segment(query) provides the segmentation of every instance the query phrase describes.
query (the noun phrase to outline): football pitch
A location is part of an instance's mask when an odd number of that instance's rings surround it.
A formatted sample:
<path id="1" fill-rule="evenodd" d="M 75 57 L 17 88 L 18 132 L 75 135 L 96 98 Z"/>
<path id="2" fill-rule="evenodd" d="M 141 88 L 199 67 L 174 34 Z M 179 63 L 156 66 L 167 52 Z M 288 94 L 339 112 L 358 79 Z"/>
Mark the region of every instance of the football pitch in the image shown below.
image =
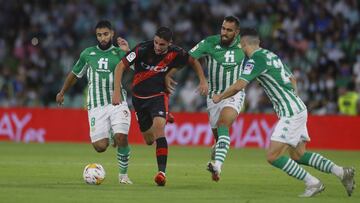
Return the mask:
<path id="1" fill-rule="evenodd" d="M 209 156 L 209 148 L 203 147 L 192 147 L 170 146 L 167 173 L 167 185 L 163 187 L 157 187 L 152 179 L 157 171 L 154 146 L 133 145 L 129 169 L 129 175 L 134 183 L 133 185 L 118 185 L 118 168 L 115 154 L 116 150 L 110 147 L 106 152 L 100 154 L 95 152 L 90 144 L 53 143 L 49 144 L 29 144 L 5 142 L 0 142 L 0 202 L 4 203 L 15 202 L 35 202 L 39 203 L 46 202 L 54 203 L 59 202 L 126 202 L 155 202 L 160 203 L 168 202 L 172 203 L 177 202 L 275 202 L 360 202 L 360 192 L 355 190 L 353 196 L 349 198 L 339 180 L 334 176 L 319 172 L 312 168 L 305 167 L 308 171 L 322 180 L 326 187 L 325 191 L 309 200 L 296 197 L 304 191 L 304 183 L 294 179 L 268 164 L 265 159 L 265 151 L 261 149 L 231 149 L 223 168 L 220 182 L 216 183 L 211 180 L 210 175 L 205 169 Z M 106 180 L 100 185 L 86 185 L 81 177 L 85 165 L 93 162 L 99 163 L 103 165 L 106 171 Z M 351 165 L 360 171 L 360 151 L 318 151 L 340 165 Z"/>

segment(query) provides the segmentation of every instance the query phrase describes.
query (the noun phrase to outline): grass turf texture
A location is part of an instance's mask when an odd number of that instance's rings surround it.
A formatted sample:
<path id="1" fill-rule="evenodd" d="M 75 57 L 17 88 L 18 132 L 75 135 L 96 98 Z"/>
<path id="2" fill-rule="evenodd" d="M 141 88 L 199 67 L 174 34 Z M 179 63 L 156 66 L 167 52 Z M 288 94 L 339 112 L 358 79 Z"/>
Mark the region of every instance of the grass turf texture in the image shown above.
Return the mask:
<path id="1" fill-rule="evenodd" d="M 304 183 L 294 179 L 277 169 L 270 166 L 265 160 L 265 151 L 261 149 L 231 149 L 225 162 L 220 182 L 216 183 L 211 181 L 210 175 L 205 169 L 209 156 L 210 148 L 200 147 L 188 147 L 170 146 L 167 173 L 167 184 L 164 188 L 156 186 L 153 180 L 157 170 L 154 147 L 137 145 L 132 147 L 131 158 L 129 168 L 129 175 L 135 185 L 118 185 L 118 168 L 115 155 L 116 150 L 110 147 L 104 154 L 96 153 L 90 144 L 70 144 L 66 143 L 36 144 L 28 144 L 5 142 L 0 142 L 0 202 L 8 203 L 13 202 L 87 202 L 172 202 L 300 202 L 360 202 L 360 193 L 355 190 L 353 196 L 349 198 L 339 180 L 334 176 L 325 174 L 305 166 L 308 171 L 323 181 L 326 187 L 325 191 L 314 198 L 308 199 L 299 198 L 296 196 L 304 191 Z M 106 171 L 106 180 L 99 186 L 85 184 L 82 178 L 82 174 L 85 164 L 96 162 L 102 164 Z M 317 151 L 340 165 L 353 165 L 360 171 L 360 151 Z"/>

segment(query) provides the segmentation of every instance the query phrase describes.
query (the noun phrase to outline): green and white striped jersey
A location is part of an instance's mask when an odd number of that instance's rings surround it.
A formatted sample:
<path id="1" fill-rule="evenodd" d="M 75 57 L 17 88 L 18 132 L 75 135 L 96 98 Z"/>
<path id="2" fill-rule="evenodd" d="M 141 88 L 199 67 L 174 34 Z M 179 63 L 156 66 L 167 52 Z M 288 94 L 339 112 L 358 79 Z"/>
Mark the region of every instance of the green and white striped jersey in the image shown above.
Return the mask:
<path id="1" fill-rule="evenodd" d="M 114 73 L 116 66 L 120 61 L 122 57 L 126 54 L 126 52 L 117 47 L 113 46 L 106 50 L 101 50 L 98 46 L 94 46 L 85 49 L 81 54 L 80 57 L 74 66 L 72 72 L 80 79 L 86 72 L 88 81 L 88 90 L 87 103 L 88 109 L 106 105 L 111 104 L 112 96 L 114 89 Z M 126 92 L 123 88 L 122 93 L 122 99 L 126 98 Z"/>
<path id="2" fill-rule="evenodd" d="M 242 74 L 239 78 L 249 82 L 257 78 L 260 83 L 268 97 L 271 101 L 273 105 L 275 111 L 279 117 L 290 117 L 300 112 L 304 111 L 306 107 L 302 100 L 297 96 L 291 83 L 290 78 L 292 74 L 287 66 L 283 64 L 279 57 L 272 52 L 268 50 L 259 48 L 261 49 L 256 50 L 246 63 L 243 69 Z"/>
<path id="3" fill-rule="evenodd" d="M 200 42 L 189 51 L 189 53 L 192 57 L 197 59 L 201 57 L 205 56 L 206 62 L 208 69 L 208 73 L 209 95 L 210 99 L 214 93 L 218 94 L 224 91 L 228 87 L 237 81 L 241 74 L 241 70 L 242 64 L 244 57 L 244 53 L 241 47 L 240 42 L 240 38 L 238 35 L 229 47 L 221 45 L 221 35 L 214 35 L 208 37 Z"/>

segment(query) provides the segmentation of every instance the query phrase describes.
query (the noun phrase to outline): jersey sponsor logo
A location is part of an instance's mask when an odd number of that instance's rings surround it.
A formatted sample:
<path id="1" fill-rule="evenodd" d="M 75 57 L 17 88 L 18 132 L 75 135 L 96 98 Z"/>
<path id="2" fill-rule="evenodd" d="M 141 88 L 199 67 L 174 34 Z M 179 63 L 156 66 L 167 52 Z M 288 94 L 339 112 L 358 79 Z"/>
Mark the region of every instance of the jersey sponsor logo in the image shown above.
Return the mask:
<path id="1" fill-rule="evenodd" d="M 108 58 L 100 58 L 98 62 L 98 67 L 97 72 L 110 72 L 110 70 L 108 68 Z"/>
<path id="2" fill-rule="evenodd" d="M 251 74 L 252 71 L 254 67 L 254 64 L 249 63 L 248 62 L 245 66 L 242 74 L 246 74 L 247 75 Z"/>
<path id="3" fill-rule="evenodd" d="M 222 65 L 227 66 L 234 66 L 238 64 L 235 61 L 235 51 L 233 50 L 229 50 L 227 51 L 226 51 L 224 55 L 225 60 L 226 61 L 222 63 Z"/>
<path id="4" fill-rule="evenodd" d="M 142 62 L 141 61 L 141 65 L 144 69 L 149 70 L 151 70 L 157 72 L 165 72 L 167 71 L 169 67 L 167 65 L 166 67 L 156 66 L 149 65 Z"/>
<path id="5" fill-rule="evenodd" d="M 134 52 L 129 53 L 126 57 L 126 59 L 129 61 L 127 62 L 132 62 L 136 57 L 136 53 Z"/>

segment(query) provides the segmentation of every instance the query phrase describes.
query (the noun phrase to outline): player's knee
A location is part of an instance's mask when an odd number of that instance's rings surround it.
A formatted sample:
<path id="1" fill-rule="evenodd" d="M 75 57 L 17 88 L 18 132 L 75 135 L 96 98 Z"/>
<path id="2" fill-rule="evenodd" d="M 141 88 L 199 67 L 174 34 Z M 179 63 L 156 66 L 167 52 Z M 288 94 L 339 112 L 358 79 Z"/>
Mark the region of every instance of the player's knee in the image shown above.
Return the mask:
<path id="1" fill-rule="evenodd" d="M 267 153 L 267 157 L 266 158 L 269 164 L 271 164 L 276 160 L 278 159 L 278 155 L 274 153 Z"/>
<path id="2" fill-rule="evenodd" d="M 296 161 L 300 160 L 301 156 L 298 154 L 292 153 L 294 154 L 290 154 L 290 158 L 295 161 Z"/>
<path id="3" fill-rule="evenodd" d="M 94 149 L 99 153 L 105 152 L 107 148 L 107 146 L 94 146 Z"/>
<path id="4" fill-rule="evenodd" d="M 117 146 L 122 147 L 126 147 L 128 144 L 128 140 L 127 135 L 123 134 L 120 134 L 116 135 L 116 142 Z"/>
<path id="5" fill-rule="evenodd" d="M 96 151 L 100 153 L 105 152 L 109 144 L 109 143 L 104 142 L 100 142 L 98 143 L 93 143 L 93 146 Z"/>
<path id="6" fill-rule="evenodd" d="M 290 152 L 290 155 L 291 159 L 295 160 L 296 161 L 300 160 L 303 155 L 304 155 L 305 151 L 303 150 L 297 150 L 299 151 Z"/>

